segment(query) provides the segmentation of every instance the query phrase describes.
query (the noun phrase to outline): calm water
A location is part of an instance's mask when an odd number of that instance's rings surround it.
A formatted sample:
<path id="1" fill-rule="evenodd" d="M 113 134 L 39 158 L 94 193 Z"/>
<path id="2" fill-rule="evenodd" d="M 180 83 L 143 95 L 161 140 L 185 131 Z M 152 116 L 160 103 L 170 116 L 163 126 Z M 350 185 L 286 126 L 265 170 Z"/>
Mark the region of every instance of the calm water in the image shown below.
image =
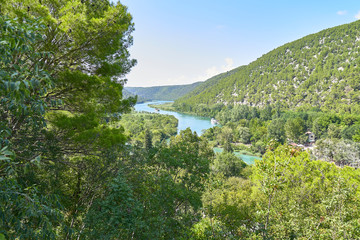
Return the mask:
<path id="1" fill-rule="evenodd" d="M 234 155 L 242 159 L 246 164 L 250 165 L 255 163 L 255 160 L 261 160 L 262 158 L 260 157 L 248 155 L 241 154 L 238 152 L 234 152 Z M 213 149 L 215 153 L 220 153 L 224 150 L 221 148 L 214 147 L 216 148 Z"/>
<path id="2" fill-rule="evenodd" d="M 193 131 L 200 135 L 204 132 L 202 131 L 214 126 L 211 123 L 211 118 L 207 117 L 202 117 L 170 111 L 166 111 L 160 110 L 158 113 L 155 109 L 148 106 L 150 104 L 156 104 L 156 105 L 164 103 L 171 102 L 172 101 L 154 101 L 152 102 L 141 103 L 135 105 L 135 110 L 141 112 L 139 111 L 143 111 L 153 113 L 166 114 L 175 116 L 178 120 L 178 133 L 180 130 L 184 130 L 189 127 Z M 256 159 L 260 159 L 262 158 L 248 155 L 244 155 L 234 151 L 234 154 L 242 159 L 245 163 L 250 164 L 254 164 Z M 214 148 L 214 152 L 222 152 L 222 148 Z"/>
<path id="3" fill-rule="evenodd" d="M 199 136 L 200 135 L 204 132 L 202 131 L 212 127 L 214 126 L 211 123 L 211 118 L 206 117 L 202 117 L 186 114 L 170 111 L 165 111 L 161 110 L 157 113 L 164 114 L 173 115 L 174 117 L 178 119 L 178 133 L 180 130 L 184 130 L 189 127 L 190 127 L 191 130 L 196 132 Z M 152 101 L 154 102 L 149 102 L 137 104 L 135 106 L 135 110 L 138 111 L 143 111 L 152 113 L 156 113 L 155 109 L 148 106 L 150 104 L 160 104 L 170 102 L 172 101 Z"/>

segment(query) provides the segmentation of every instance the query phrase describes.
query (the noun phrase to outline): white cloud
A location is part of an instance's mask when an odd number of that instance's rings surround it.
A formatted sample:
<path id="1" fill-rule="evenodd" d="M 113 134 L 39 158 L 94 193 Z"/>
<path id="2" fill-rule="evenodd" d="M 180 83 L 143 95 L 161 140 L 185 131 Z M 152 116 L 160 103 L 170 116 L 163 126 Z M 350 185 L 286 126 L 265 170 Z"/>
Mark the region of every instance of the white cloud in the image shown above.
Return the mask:
<path id="1" fill-rule="evenodd" d="M 218 74 L 231 70 L 235 68 L 233 59 L 231 58 L 225 58 L 224 60 L 224 64 L 220 66 L 213 66 L 206 69 L 203 74 L 200 75 L 196 77 L 187 76 L 183 75 L 180 75 L 176 77 L 168 78 L 165 82 L 166 84 L 160 82 L 156 83 L 153 83 L 149 86 L 176 85 L 190 84 L 195 82 L 204 81 Z"/>
<path id="2" fill-rule="evenodd" d="M 229 58 L 225 58 L 226 65 L 223 65 L 222 68 L 223 71 L 228 71 L 234 68 L 233 63 L 234 65 L 233 59 Z"/>
<path id="3" fill-rule="evenodd" d="M 345 10 L 340 10 L 342 11 L 338 11 L 337 14 L 340 15 L 346 15 L 347 13 L 347 11 Z"/>
<path id="4" fill-rule="evenodd" d="M 224 58 L 225 64 L 219 67 L 215 66 L 209 67 L 211 68 L 206 69 L 205 73 L 195 78 L 194 77 L 194 82 L 200 81 L 204 81 L 216 75 L 233 69 L 234 68 L 234 62 L 232 58 Z"/>
<path id="5" fill-rule="evenodd" d="M 360 10 L 355 16 L 356 19 L 360 19 Z"/>

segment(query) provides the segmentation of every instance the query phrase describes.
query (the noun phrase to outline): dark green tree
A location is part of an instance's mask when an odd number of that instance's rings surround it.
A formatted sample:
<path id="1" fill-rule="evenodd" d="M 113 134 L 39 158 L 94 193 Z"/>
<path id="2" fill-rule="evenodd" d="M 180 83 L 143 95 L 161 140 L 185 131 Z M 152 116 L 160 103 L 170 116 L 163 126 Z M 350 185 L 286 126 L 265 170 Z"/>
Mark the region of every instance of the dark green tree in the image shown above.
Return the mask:
<path id="1" fill-rule="evenodd" d="M 150 132 L 149 129 L 146 129 L 145 131 L 145 135 L 144 146 L 146 150 L 146 151 L 150 151 L 151 150 L 153 146 L 152 145 L 152 137 Z"/>
<path id="2" fill-rule="evenodd" d="M 217 155 L 212 165 L 212 170 L 216 173 L 221 173 L 226 177 L 238 177 L 242 176 L 241 171 L 242 173 L 242 169 L 246 167 L 247 165 L 243 160 L 235 156 L 233 153 L 224 151 L 223 153 Z"/>
<path id="3" fill-rule="evenodd" d="M 123 84 L 127 81 L 124 77 L 136 62 L 129 57 L 128 47 L 132 44 L 132 35 L 133 28 L 132 17 L 121 3 L 113 4 L 108 1 L 95 0 L 91 1 L 44 1 L 30 0 L 23 4 L 11 0 L 0 2 L 1 13 L 18 20 L 2 20 L 1 43 L 0 109 L 1 121 L 0 126 L 1 144 L 6 144 L 13 155 L 12 160 L 18 166 L 11 180 L 17 182 L 20 196 L 27 196 L 21 189 L 29 191 L 39 189 L 39 198 L 43 202 L 47 196 L 59 195 L 60 202 L 63 207 L 62 212 L 66 219 L 60 222 L 62 227 L 44 221 L 18 218 L 23 230 L 14 231 L 9 228 L 8 232 L 31 232 L 45 235 L 47 228 L 56 227 L 63 230 L 55 231 L 62 239 L 80 238 L 85 214 L 97 197 L 102 195 L 107 183 L 116 176 L 120 164 L 119 160 L 123 152 L 126 139 L 123 128 L 113 128 L 110 123 L 117 120 L 122 113 L 129 112 L 135 102 L 134 98 L 122 99 Z M 35 17 L 41 19 L 41 24 L 33 24 Z M 47 217 L 46 205 L 43 205 L 43 216 Z M 0 172 L 10 168 L 0 166 Z M 25 24 L 16 27 L 16 22 Z M 23 238 L 36 238 L 29 235 Z M 2 172 L 2 176 L 11 176 Z M 33 197 L 35 203 L 37 198 Z"/>
<path id="4" fill-rule="evenodd" d="M 268 132 L 268 138 L 273 139 L 281 143 L 284 143 L 285 141 L 285 136 L 284 121 L 281 119 L 275 119 L 271 121 L 267 128 Z"/>
<path id="5" fill-rule="evenodd" d="M 287 120 L 285 124 L 285 129 L 286 137 L 291 140 L 297 143 L 301 142 L 300 141 L 300 137 L 305 134 L 305 121 L 302 119 L 298 117 L 299 118 L 292 118 Z"/>
<path id="6" fill-rule="evenodd" d="M 244 143 L 245 144 L 246 144 L 250 142 L 251 134 L 250 129 L 246 127 L 239 127 L 235 130 L 237 130 L 237 134 L 240 142 Z"/>
<path id="7" fill-rule="evenodd" d="M 33 18 L 18 22 L 18 21 L 3 15 L 0 18 L 1 29 L 0 34 L 0 119 L 0 211 L 1 218 L 0 223 L 0 231 L 8 239 L 22 238 L 26 239 L 49 238 L 56 238 L 58 235 L 55 229 L 60 224 L 62 219 L 60 211 L 62 207 L 54 193 L 43 193 L 41 184 L 35 184 L 36 178 L 34 169 L 42 169 L 41 154 L 50 148 L 38 138 L 42 135 L 45 125 L 45 113 L 49 104 L 57 105 L 55 102 L 49 103 L 42 97 L 49 91 L 53 90 L 53 83 L 49 73 L 43 70 L 41 65 L 38 61 L 39 56 L 46 56 L 51 53 L 38 52 L 33 45 L 42 41 L 45 27 L 40 20 Z"/>
<path id="8" fill-rule="evenodd" d="M 230 141 L 225 141 L 224 146 L 223 145 L 224 152 L 229 153 L 233 153 L 234 150 L 233 149 L 231 145 Z"/>

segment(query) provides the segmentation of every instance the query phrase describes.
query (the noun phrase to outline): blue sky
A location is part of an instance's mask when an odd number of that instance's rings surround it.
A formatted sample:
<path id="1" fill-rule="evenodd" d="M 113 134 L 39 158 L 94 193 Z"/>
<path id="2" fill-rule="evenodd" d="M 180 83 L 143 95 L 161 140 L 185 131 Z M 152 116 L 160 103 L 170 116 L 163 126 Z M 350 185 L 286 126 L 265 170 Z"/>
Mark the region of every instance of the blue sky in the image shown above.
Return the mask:
<path id="1" fill-rule="evenodd" d="M 128 82 L 126 86 L 152 86 L 186 84 L 205 80 L 217 74 L 251 62 L 268 52 L 284 44 L 327 28 L 355 21 L 360 18 L 360 1 L 306 0 L 299 1 L 291 0 L 198 0 L 122 0 L 121 3 L 127 6 L 134 19 L 135 26 L 134 37 L 134 44 L 130 49 L 131 56 L 139 61 L 138 63 L 127 76 Z"/>

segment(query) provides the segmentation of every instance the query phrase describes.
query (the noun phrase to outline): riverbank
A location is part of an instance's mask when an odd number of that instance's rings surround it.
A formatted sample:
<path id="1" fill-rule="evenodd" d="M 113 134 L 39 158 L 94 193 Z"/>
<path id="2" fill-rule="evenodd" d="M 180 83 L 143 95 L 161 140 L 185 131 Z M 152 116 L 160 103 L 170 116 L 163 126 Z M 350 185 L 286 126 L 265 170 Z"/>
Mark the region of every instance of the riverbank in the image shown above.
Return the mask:
<path id="1" fill-rule="evenodd" d="M 158 104 L 149 104 L 148 106 L 152 108 L 168 111 L 171 111 L 178 112 L 173 105 L 173 102 L 164 102 L 166 103 Z"/>
<path id="2" fill-rule="evenodd" d="M 174 102 L 164 102 L 166 103 L 158 104 L 149 104 L 150 107 L 160 109 L 160 110 L 171 111 L 177 112 L 183 114 L 191 115 L 199 117 L 209 117 L 210 115 L 210 118 L 216 116 L 213 114 L 207 113 L 199 114 L 198 112 L 188 111 L 182 111 L 174 107 Z"/>
<path id="3" fill-rule="evenodd" d="M 203 131 L 213 126 L 211 123 L 211 118 L 207 117 L 201 117 L 194 115 L 190 114 L 186 114 L 175 111 L 167 110 L 169 109 L 168 107 L 165 111 L 163 104 L 167 104 L 164 106 L 169 106 L 174 102 L 166 101 L 152 101 L 154 102 L 149 102 L 138 104 L 135 105 L 135 111 L 142 111 L 154 113 L 172 115 L 176 117 L 179 121 L 178 130 L 178 132 L 187 128 L 189 128 L 193 131 L 195 131 L 198 135 L 202 135 Z M 156 108 L 161 109 L 160 111 L 156 110 Z"/>
<path id="4" fill-rule="evenodd" d="M 255 161 L 258 160 L 262 160 L 262 158 L 258 156 L 248 155 L 243 154 L 240 150 L 240 152 L 234 151 L 234 155 L 242 159 L 246 164 L 251 165 L 255 164 Z M 223 152 L 223 148 L 215 147 L 214 146 L 213 150 L 215 153 L 219 153 Z"/>

